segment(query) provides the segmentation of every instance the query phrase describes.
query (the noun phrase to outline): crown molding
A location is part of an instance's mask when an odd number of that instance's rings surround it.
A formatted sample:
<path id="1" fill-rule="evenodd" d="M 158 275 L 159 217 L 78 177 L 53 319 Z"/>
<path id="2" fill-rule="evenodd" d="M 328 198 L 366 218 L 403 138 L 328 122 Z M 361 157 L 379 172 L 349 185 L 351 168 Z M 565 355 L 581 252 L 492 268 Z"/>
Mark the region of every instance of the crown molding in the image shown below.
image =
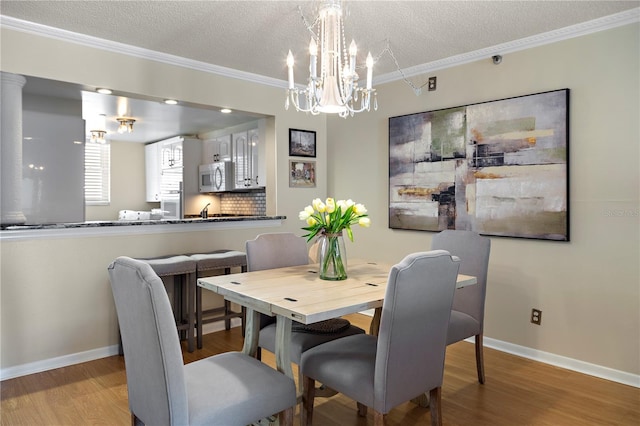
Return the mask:
<path id="1" fill-rule="evenodd" d="M 0 27 L 41 36 L 107 51 L 181 67 L 251 82 L 285 89 L 288 87 L 286 81 L 269 77 L 202 62 L 121 43 L 43 25 L 6 16 L 0 14 Z"/>
<path id="2" fill-rule="evenodd" d="M 378 76 L 374 79 L 373 84 L 382 84 L 403 79 L 402 73 L 407 78 L 488 58 L 497 54 L 502 55 L 589 34 L 630 24 L 640 22 L 640 7 L 593 20 L 486 48 L 403 69 Z M 33 34 L 103 50 L 218 75 L 248 81 L 254 83 L 286 89 L 287 81 L 224 67 L 155 51 L 43 25 L 6 16 L 0 14 L 0 27 Z"/>
<path id="3" fill-rule="evenodd" d="M 495 55 L 503 55 L 561 41 L 622 26 L 634 23 L 640 22 L 640 7 L 615 14 L 563 28 L 516 40 L 482 49 L 403 69 L 402 74 L 407 78 L 472 62 L 489 58 Z M 403 79 L 400 70 L 375 77 L 373 84 L 381 84 Z"/>

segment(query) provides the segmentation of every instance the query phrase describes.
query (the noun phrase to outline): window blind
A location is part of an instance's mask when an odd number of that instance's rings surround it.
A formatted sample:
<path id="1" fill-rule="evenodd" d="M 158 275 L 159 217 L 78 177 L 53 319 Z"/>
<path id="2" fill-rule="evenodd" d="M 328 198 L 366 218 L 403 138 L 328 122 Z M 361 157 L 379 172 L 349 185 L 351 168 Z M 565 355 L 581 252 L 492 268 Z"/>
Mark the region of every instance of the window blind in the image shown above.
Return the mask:
<path id="1" fill-rule="evenodd" d="M 105 144 L 93 143 L 87 142 L 85 145 L 85 204 L 90 205 L 108 205 L 110 202 L 110 144 Z"/>

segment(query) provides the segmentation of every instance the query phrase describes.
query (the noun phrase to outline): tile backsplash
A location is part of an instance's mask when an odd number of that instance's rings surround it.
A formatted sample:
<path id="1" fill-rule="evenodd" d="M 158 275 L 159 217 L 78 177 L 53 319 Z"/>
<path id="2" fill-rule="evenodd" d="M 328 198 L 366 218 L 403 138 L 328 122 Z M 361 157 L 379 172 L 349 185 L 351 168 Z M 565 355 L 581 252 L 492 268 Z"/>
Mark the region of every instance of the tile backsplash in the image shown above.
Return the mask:
<path id="1" fill-rule="evenodd" d="M 253 191 L 249 192 L 227 193 L 220 194 L 220 213 L 223 214 L 242 215 L 261 216 L 266 214 L 266 195 L 264 191 Z"/>

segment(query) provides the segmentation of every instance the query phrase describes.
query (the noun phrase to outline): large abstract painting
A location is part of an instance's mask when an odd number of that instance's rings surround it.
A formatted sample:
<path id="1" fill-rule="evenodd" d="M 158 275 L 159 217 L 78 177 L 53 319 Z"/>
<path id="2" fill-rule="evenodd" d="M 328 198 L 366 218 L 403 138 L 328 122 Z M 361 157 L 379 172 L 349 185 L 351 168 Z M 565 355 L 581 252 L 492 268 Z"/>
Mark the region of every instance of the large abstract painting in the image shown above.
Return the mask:
<path id="1" fill-rule="evenodd" d="M 389 228 L 434 231 L 449 229 L 473 230 L 485 235 L 569 241 L 568 189 L 568 151 L 569 89 L 559 90 L 458 107 L 389 118 Z"/>

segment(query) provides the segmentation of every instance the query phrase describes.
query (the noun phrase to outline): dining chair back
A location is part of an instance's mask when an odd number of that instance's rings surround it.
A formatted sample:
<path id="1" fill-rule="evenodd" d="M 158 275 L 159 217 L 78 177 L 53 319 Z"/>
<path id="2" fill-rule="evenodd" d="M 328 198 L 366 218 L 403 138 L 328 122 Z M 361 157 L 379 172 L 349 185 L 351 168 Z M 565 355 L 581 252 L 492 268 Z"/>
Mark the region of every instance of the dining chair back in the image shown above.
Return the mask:
<path id="1" fill-rule="evenodd" d="M 410 254 L 391 268 L 389 275 L 378 336 L 368 335 L 351 336 L 325 343 L 303 353 L 300 367 L 304 377 L 303 422 L 309 425 L 312 419 L 315 382 L 316 380 L 358 402 L 360 415 L 366 415 L 366 407 L 373 407 L 376 425 L 384 424 L 384 415 L 394 407 L 426 392 L 430 392 L 432 424 L 441 424 L 440 404 L 448 326 L 459 265 L 459 260 L 443 250 Z"/>
<path id="2" fill-rule="evenodd" d="M 246 241 L 247 266 L 249 271 L 253 271 L 293 266 L 306 265 L 309 261 L 309 255 L 305 239 L 292 233 L 285 232 L 281 233 L 266 233 L 258 235 L 254 240 Z M 319 344 L 338 338 L 355 334 L 364 333 L 364 330 L 349 323 L 347 327 L 332 333 L 315 333 L 307 331 L 292 331 L 290 355 L 292 362 L 299 363 L 302 352 Z M 260 332 L 258 346 L 275 353 L 276 330 L 275 319 L 261 314 Z"/>
<path id="3" fill-rule="evenodd" d="M 254 271 L 291 266 L 295 266 L 308 264 L 309 260 L 307 250 L 307 245 L 305 239 L 292 233 L 284 232 L 279 233 L 267 233 L 258 235 L 254 240 L 246 241 L 247 265 L 248 271 Z"/>
<path id="4" fill-rule="evenodd" d="M 286 376 L 250 357 L 238 352 L 220 354 L 184 365 L 179 341 L 168 296 L 161 280 L 147 263 L 126 257 L 119 257 L 107 267 L 109 275 L 123 343 L 129 403 L 133 424 L 160 425 L 246 425 L 277 413 L 285 424 L 292 424 L 296 396 L 294 382 Z"/>
<path id="5" fill-rule="evenodd" d="M 431 250 L 440 249 L 445 250 L 460 258 L 460 273 L 475 276 L 477 280 L 477 284 L 458 289 L 455 292 L 448 334 L 448 344 L 452 344 L 470 337 L 475 337 L 476 362 L 478 379 L 481 384 L 485 382 L 483 355 L 483 331 L 488 267 L 491 245 L 491 240 L 472 231 L 460 230 L 445 230 L 433 236 Z"/>

